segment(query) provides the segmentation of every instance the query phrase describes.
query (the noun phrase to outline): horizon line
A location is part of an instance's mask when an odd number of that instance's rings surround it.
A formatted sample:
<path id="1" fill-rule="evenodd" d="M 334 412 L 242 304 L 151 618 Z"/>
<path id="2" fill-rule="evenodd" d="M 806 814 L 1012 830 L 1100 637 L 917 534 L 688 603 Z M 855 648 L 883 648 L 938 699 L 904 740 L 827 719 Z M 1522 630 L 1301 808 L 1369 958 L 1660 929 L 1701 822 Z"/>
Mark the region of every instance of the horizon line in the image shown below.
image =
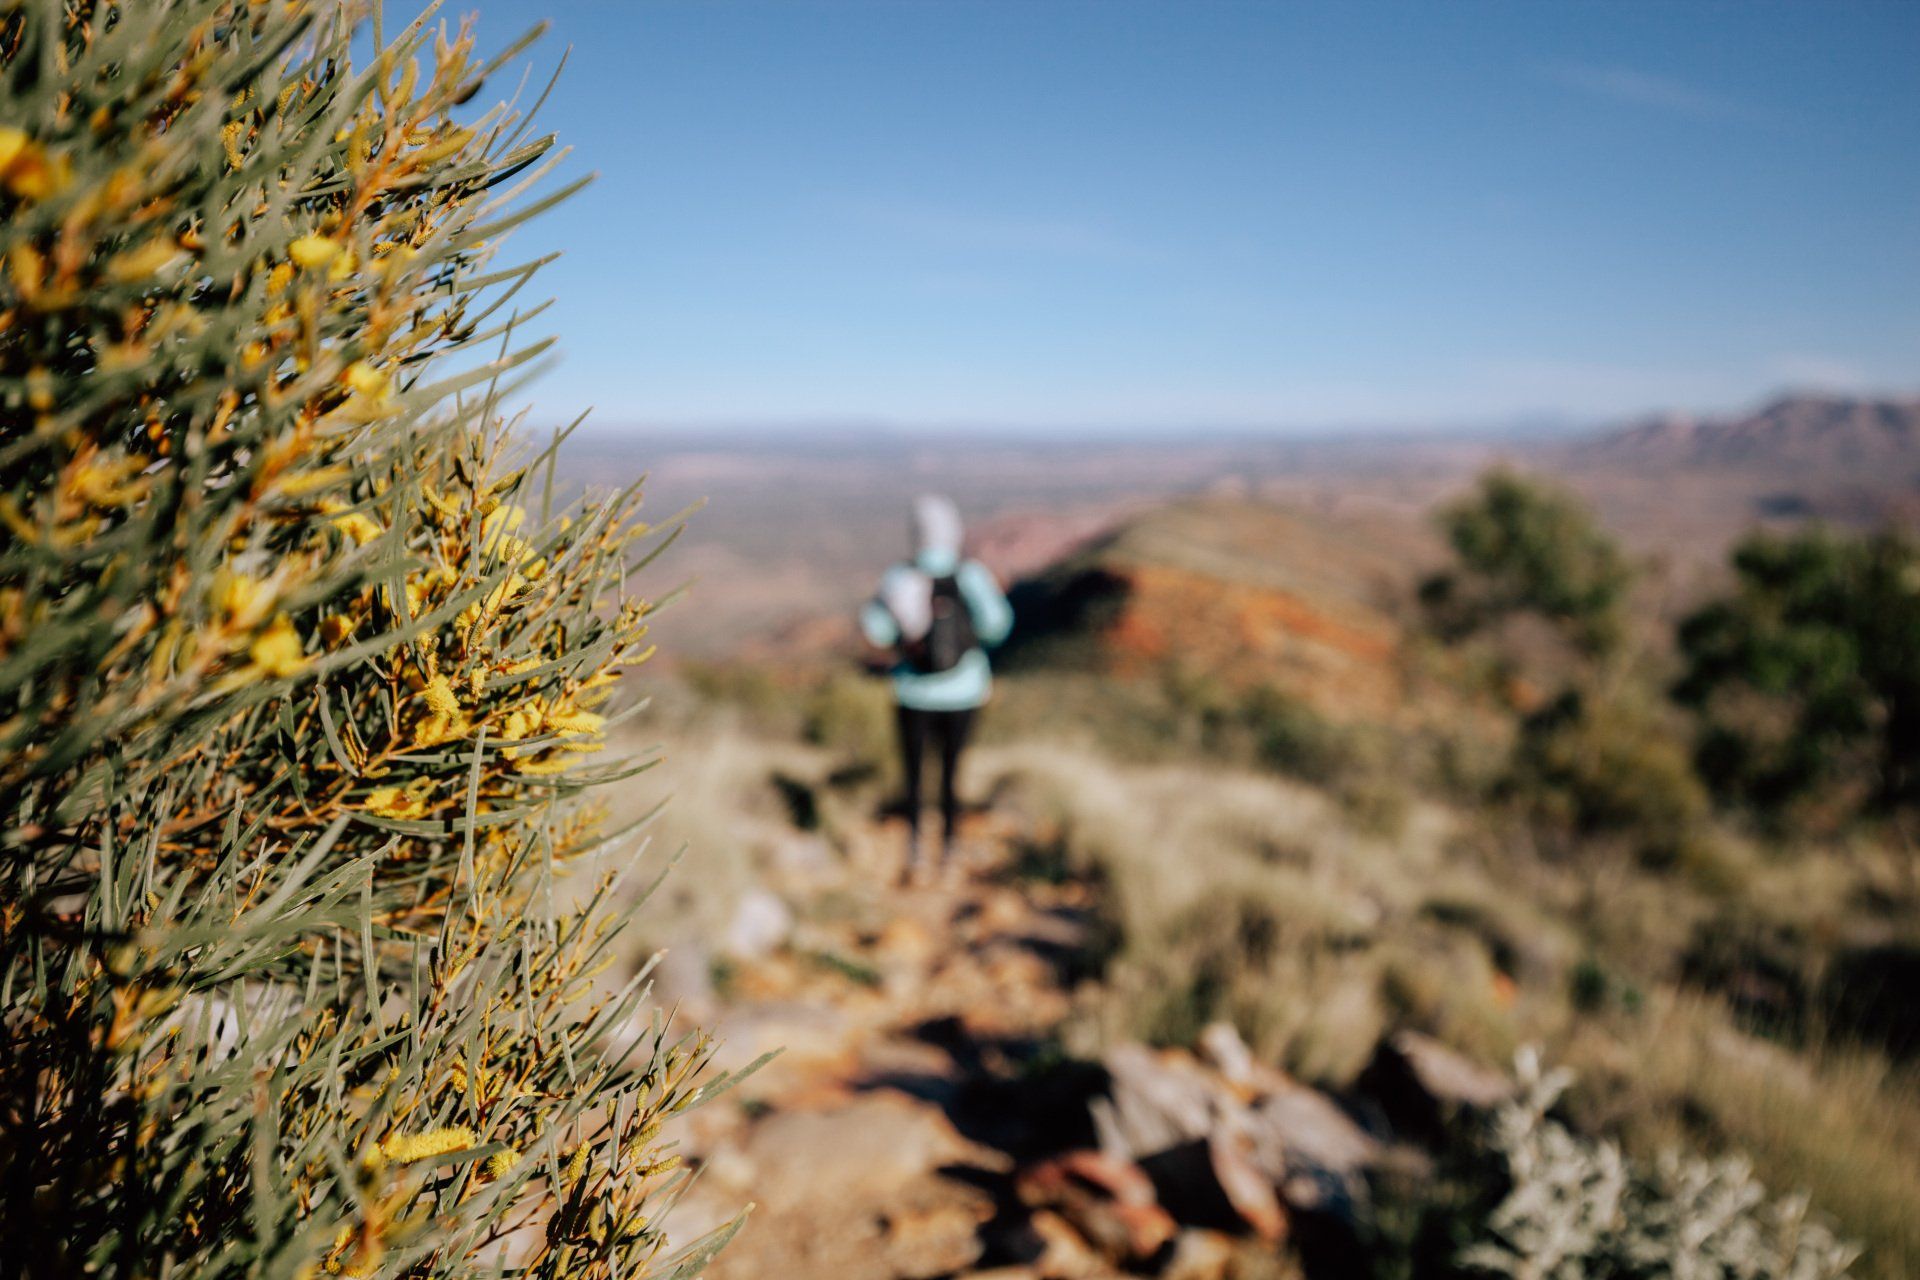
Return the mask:
<path id="1" fill-rule="evenodd" d="M 1214 439 L 1253 439 L 1320 443 L 1344 440 L 1454 440 L 1568 437 L 1680 418 L 1711 420 L 1750 416 L 1787 401 L 1854 401 L 1866 403 L 1904 403 L 1920 399 L 1920 388 L 1864 390 L 1789 386 L 1727 406 L 1712 408 L 1663 406 L 1622 413 L 1590 414 L 1544 409 L 1479 417 L 1459 416 L 1426 420 L 1352 419 L 1318 422 L 1164 420 L 1156 421 L 1024 421 L 1016 419 L 918 419 L 858 413 L 797 415 L 789 417 L 638 418 L 613 420 L 588 412 L 574 433 L 577 437 L 648 433 L 678 437 L 753 438 L 808 432 L 842 438 L 914 440 L 970 433 L 996 439 L 1146 439 L 1178 434 Z M 562 426 L 558 419 L 534 424 L 538 431 Z"/>

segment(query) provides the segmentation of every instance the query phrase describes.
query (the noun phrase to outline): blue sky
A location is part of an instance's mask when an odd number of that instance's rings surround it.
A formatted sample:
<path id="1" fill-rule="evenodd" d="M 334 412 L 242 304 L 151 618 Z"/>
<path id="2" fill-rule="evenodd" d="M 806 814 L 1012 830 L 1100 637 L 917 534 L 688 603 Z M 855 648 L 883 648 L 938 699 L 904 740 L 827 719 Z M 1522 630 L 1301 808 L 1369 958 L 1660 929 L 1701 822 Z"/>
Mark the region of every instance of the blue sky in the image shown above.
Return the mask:
<path id="1" fill-rule="evenodd" d="M 478 0 L 483 43 L 499 43 L 541 17 L 554 25 L 532 60 L 544 72 L 568 45 L 572 56 L 542 120 L 574 149 L 567 171 L 599 173 L 595 186 L 516 237 L 516 252 L 566 251 L 543 278 L 564 355 L 535 395 L 543 420 L 592 404 L 600 426 L 879 422 L 906 427 L 1363 429 L 1499 423 L 1540 415 L 1602 420 L 1662 407 L 1733 409 L 1783 387 L 1914 390 L 1920 376 L 1920 3 L 1473 2 L 1319 4 L 1201 0 Z"/>

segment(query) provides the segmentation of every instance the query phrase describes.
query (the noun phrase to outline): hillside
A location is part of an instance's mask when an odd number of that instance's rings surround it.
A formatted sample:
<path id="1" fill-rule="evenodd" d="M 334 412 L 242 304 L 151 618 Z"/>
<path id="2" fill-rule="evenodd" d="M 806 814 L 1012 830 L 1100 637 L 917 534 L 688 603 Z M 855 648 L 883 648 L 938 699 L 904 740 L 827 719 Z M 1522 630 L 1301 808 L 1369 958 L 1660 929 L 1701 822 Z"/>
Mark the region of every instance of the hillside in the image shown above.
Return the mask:
<path id="1" fill-rule="evenodd" d="M 963 774 L 962 874 L 933 894 L 894 887 L 902 842 L 888 688 L 857 673 L 827 629 L 696 671 L 660 702 L 673 804 L 656 833 L 661 847 L 701 850 L 700 875 L 670 878 L 645 927 L 676 958 L 659 979 L 676 1000 L 713 1007 L 739 1056 L 782 1042 L 790 1054 L 686 1140 L 716 1211 L 746 1196 L 764 1205 L 725 1273 L 899 1277 L 988 1272 L 999 1279 L 1141 1274 L 1225 1280 L 1247 1257 L 1314 1280 L 1456 1274 L 1398 1268 L 1394 1226 L 1419 1199 L 1385 1162 L 1366 1176 L 1368 1269 L 1319 1253 L 1326 1221 L 1279 1182 L 1287 1241 L 1191 1204 L 1192 1161 L 1150 1188 L 1164 1154 L 1088 1137 L 1082 1119 L 1108 1111 L 1140 1044 L 1187 1077 L 1228 1022 L 1256 1063 L 1330 1120 L 1341 1114 L 1393 1146 L 1369 1063 L 1410 1031 L 1498 1072 L 1529 1044 L 1580 1077 L 1563 1113 L 1586 1141 L 1610 1140 L 1652 1169 L 1671 1151 L 1744 1158 L 1778 1194 L 1801 1192 L 1869 1252 L 1862 1280 L 1915 1275 L 1920 1089 L 1909 1026 L 1915 886 L 1910 853 L 1871 826 L 1791 832 L 1703 791 L 1684 748 L 1700 722 L 1668 699 L 1658 660 L 1544 716 L 1524 716 L 1494 677 L 1524 656 L 1527 628 L 1453 641 L 1415 626 L 1411 586 L 1449 561 L 1423 514 L 1375 500 L 1326 503 L 1250 485 L 1119 513 L 1102 526 L 999 514 L 975 523 L 981 553 L 1041 566 L 1014 581 L 1020 623 Z M 1197 1273 L 1168 1241 L 1132 1247 L 1085 1203 L 1056 1195 L 1091 1167 L 1164 1231 L 1223 1231 L 1238 1252 Z M 1687 480 L 1711 487 L 1733 470 L 1673 468 L 1667 485 L 1620 466 L 1605 473 L 1670 523 L 1699 516 Z M 918 1154 L 882 1179 L 864 1177 L 882 1148 Z M 1198 1124 L 1156 1137 L 1200 1155 Z M 651 781 L 631 797 L 635 817 L 654 801 Z M 829 1167 L 805 1153 L 848 1152 Z"/>
<path id="2" fill-rule="evenodd" d="M 634 964 L 663 944 L 657 994 L 724 1036 L 727 1066 L 783 1045 L 782 1057 L 676 1132 L 698 1177 L 675 1219 L 684 1233 L 714 1224 L 744 1199 L 760 1206 L 714 1274 L 909 1280 L 930 1277 L 1356 1280 L 1457 1274 L 1394 1266 L 1422 1237 L 1394 1243 L 1463 1128 L 1400 1120 L 1374 1065 L 1411 1031 L 1466 1055 L 1447 1074 L 1478 1081 L 1533 1043 L 1580 1078 L 1567 1118 L 1650 1162 L 1671 1149 L 1746 1153 L 1776 1192 L 1803 1190 L 1873 1250 L 1861 1280 L 1915 1275 L 1920 1109 L 1910 1070 L 1838 1034 L 1803 1051 L 1776 1011 L 1813 993 L 1783 949 L 1858 929 L 1865 895 L 1901 892 L 1870 849 L 1834 849 L 1810 860 L 1721 852 L 1721 871 L 1654 868 L 1595 849 L 1551 858 L 1485 810 L 1412 792 L 1396 818 L 1314 782 L 1209 756 L 1124 762 L 1059 714 L 1022 722 L 1019 742 L 985 743 L 968 759 L 963 865 L 934 887 L 896 888 L 901 835 L 887 808 L 889 743 L 866 718 L 843 714 L 788 735 L 747 707 L 695 702 L 667 726 L 664 770 L 626 800 L 631 817 L 672 789 L 658 847 L 694 846 L 698 873 L 671 875 L 652 904 Z M 1153 1113 L 1156 1137 L 1138 1145 L 1098 1117 Z M 1233 1174 L 1247 1196 L 1197 1204 Z M 1354 1228 L 1384 1257 L 1356 1259 Z M 991 714 L 1002 724 L 1022 706 L 1008 697 Z M 1279 1120 L 1305 1125 L 1257 1140 Z"/>
<path id="3" fill-rule="evenodd" d="M 1013 593 L 1019 623 L 1004 660 L 1015 671 L 1060 669 L 1128 677 L 1162 674 L 1203 675 L 1229 686 L 1274 685 L 1336 719 L 1387 715 L 1401 702 L 1396 658 L 1401 630 L 1392 603 L 1436 550 L 1423 527 L 1394 520 L 1337 519 L 1292 508 L 1230 498 L 1206 498 L 1180 502 L 1131 520 L 1073 555 L 1016 584 Z"/>
<path id="4" fill-rule="evenodd" d="M 1008 582 L 1036 573 L 1092 539 L 1167 503 L 1227 491 L 1377 521 L 1415 522 L 1436 496 L 1469 477 L 1494 454 L 1486 445 L 1456 439 L 1298 439 L 1249 435 L 1076 436 L 1053 439 L 952 432 L 905 435 L 876 431 L 682 437 L 638 430 L 582 433 L 563 456 L 560 491 L 629 481 L 647 472 L 648 514 L 659 520 L 692 504 L 704 504 L 661 572 L 695 587 L 688 600 L 657 619 L 663 653 L 731 657 L 760 648 L 784 655 L 848 636 L 848 620 L 888 562 L 907 552 L 906 509 L 913 495 L 934 489 L 953 497 L 967 517 L 971 550 Z"/>

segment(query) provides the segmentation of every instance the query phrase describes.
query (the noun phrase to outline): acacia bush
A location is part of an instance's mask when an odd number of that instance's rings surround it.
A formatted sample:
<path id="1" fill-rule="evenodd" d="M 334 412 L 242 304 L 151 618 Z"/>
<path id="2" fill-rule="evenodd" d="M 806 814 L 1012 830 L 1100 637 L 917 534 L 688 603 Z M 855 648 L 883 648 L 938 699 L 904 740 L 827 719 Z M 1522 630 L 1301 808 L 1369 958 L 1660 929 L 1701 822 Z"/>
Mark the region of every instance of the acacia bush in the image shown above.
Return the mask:
<path id="1" fill-rule="evenodd" d="M 520 343 L 510 300 L 538 264 L 497 264 L 501 236 L 560 193 L 525 202 L 553 156 L 520 110 L 469 105 L 504 59 L 478 57 L 472 31 L 418 20 L 387 40 L 377 15 L 327 0 L 29 0 L 0 8 L 0 784 L 8 809 L 0 871 L 0 1231 L 30 1273 L 53 1275 L 633 1275 L 699 1266 L 711 1239 L 674 1262 L 656 1221 L 677 1179 L 660 1122 L 710 1092 L 706 1043 L 638 1015 L 639 985 L 602 979 L 632 894 L 588 860 L 609 843 L 581 792 L 625 770 L 593 766 L 622 669 L 645 657 L 647 603 L 625 593 L 638 492 L 553 512 L 550 455 L 520 456 L 496 407 L 540 344 Z"/>
<path id="2" fill-rule="evenodd" d="M 1625 638 L 1625 612 L 1633 576 L 1629 562 L 1577 498 L 1542 481 L 1497 468 L 1482 476 L 1476 490 L 1441 511 L 1439 523 L 1456 557 L 1456 566 L 1423 582 L 1420 595 L 1429 620 L 1442 636 L 1454 640 L 1522 614 L 1537 617 L 1555 629 L 1584 656 L 1603 656 L 1616 652 Z"/>
<path id="3" fill-rule="evenodd" d="M 1861 536 L 1810 528 L 1787 534 L 1757 533 L 1737 547 L 1732 558 L 1736 587 L 1684 619 L 1678 634 L 1686 668 L 1675 690 L 1679 699 L 1700 712 L 1699 768 L 1720 795 L 1776 816 L 1793 807 L 1899 810 L 1920 801 L 1920 656 L 1912 640 L 1920 631 L 1920 547 L 1907 535 L 1891 531 Z"/>

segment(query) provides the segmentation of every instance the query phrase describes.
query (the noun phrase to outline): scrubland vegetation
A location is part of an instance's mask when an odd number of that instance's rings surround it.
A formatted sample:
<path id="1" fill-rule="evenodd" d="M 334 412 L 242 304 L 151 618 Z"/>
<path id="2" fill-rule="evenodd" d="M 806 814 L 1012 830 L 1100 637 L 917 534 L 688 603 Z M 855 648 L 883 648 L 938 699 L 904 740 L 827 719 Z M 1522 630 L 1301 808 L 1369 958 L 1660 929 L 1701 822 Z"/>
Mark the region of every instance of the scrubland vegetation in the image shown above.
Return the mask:
<path id="1" fill-rule="evenodd" d="M 1077 876 L 1096 886 L 1103 920 L 1097 970 L 1063 1033 L 1066 1051 L 1089 1054 L 1122 1037 L 1184 1045 L 1214 1018 L 1232 1021 L 1262 1056 L 1323 1087 L 1348 1087 L 1384 1032 L 1417 1027 L 1493 1066 L 1534 1045 L 1576 1081 L 1552 1108 L 1584 1142 L 1614 1142 L 1680 1195 L 1665 1153 L 1751 1161 L 1756 1185 L 1810 1195 L 1814 1213 L 1866 1247 L 1853 1275 L 1904 1277 L 1920 1262 L 1912 1205 L 1920 1202 L 1920 1093 L 1909 999 L 1917 866 L 1908 843 L 1899 646 L 1880 648 L 1915 576 L 1912 551 L 1899 538 L 1812 531 L 1761 534 L 1740 547 L 1722 591 L 1671 625 L 1638 602 L 1635 566 L 1571 499 L 1533 480 L 1501 472 L 1440 517 L 1455 559 L 1409 602 L 1401 666 L 1408 714 L 1393 721 L 1335 721 L 1283 686 L 1171 668 L 1127 679 L 1012 661 L 971 772 L 974 793 L 1022 826 L 1017 865 L 1036 881 Z M 762 753 L 723 805 L 760 813 L 759 835 L 731 842 L 744 857 L 773 846 L 796 812 L 835 848 L 859 848 L 892 784 L 884 691 L 851 675 L 716 667 L 697 672 L 692 706 L 725 708 L 736 750 Z M 1382 1275 L 1407 1255 L 1380 1246 Z M 1808 734 L 1822 749 L 1795 759 Z"/>
<path id="2" fill-rule="evenodd" d="M 0 777 L 8 807 L 0 881 L 0 1226 L 13 1268 L 33 1275 L 453 1276 L 505 1266 L 522 1275 L 631 1277 L 674 1265 L 657 1217 L 677 1177 L 659 1125 L 700 1096 L 707 1045 L 640 1015 L 635 987 L 601 978 L 634 895 L 593 862 L 608 840 L 579 793 L 623 771 L 594 763 L 621 670 L 645 656 L 647 605 L 623 586 L 642 526 L 632 492 L 563 512 L 541 499 L 551 454 L 519 447 L 496 409 L 516 369 L 537 353 L 507 301 L 533 270 L 495 258 L 550 150 L 518 110 L 472 104 L 501 61 L 482 57 L 469 30 L 421 21 L 385 39 L 334 3 L 48 3 L 0 7 Z"/>

